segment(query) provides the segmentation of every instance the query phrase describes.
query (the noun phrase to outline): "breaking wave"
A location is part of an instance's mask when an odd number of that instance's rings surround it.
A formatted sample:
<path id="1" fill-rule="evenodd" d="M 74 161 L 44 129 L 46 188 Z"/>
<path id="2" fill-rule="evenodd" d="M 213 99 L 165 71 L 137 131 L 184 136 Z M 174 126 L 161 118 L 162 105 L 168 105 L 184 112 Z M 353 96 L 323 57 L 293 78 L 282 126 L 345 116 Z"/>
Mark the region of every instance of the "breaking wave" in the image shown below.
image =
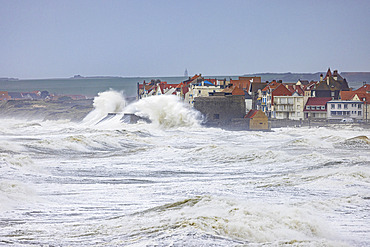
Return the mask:
<path id="1" fill-rule="evenodd" d="M 118 113 L 122 112 L 122 111 L 126 105 L 127 104 L 122 92 L 118 92 L 113 90 L 98 93 L 98 96 L 95 97 L 93 102 L 94 110 L 89 113 L 83 120 L 84 123 L 95 123 L 100 120 L 104 117 L 109 113 Z"/>
<path id="2" fill-rule="evenodd" d="M 152 123 L 160 127 L 169 128 L 187 126 L 199 126 L 202 120 L 202 116 L 201 113 L 193 109 L 189 106 L 179 100 L 176 96 L 166 95 L 154 96 L 142 99 L 131 104 L 127 105 L 122 93 L 111 90 L 109 91 L 99 93 L 97 97 L 94 98 L 94 110 L 92 111 L 84 118 L 83 123 L 92 124 L 98 124 L 103 118 L 103 121 L 113 118 L 114 115 L 110 115 L 113 117 L 107 117 L 109 113 L 114 113 L 119 116 L 114 117 L 115 121 L 119 120 L 123 114 L 128 113 L 137 115 L 137 116 L 150 119 Z"/>
<path id="3" fill-rule="evenodd" d="M 104 223 L 104 232 L 111 236 L 110 244 L 115 245 L 119 242 L 139 246 L 150 246 L 154 245 L 167 246 L 181 246 L 185 245 L 194 246 L 201 244 L 213 246 L 215 244 L 221 245 L 256 244 L 281 245 L 300 244 L 330 246 L 343 246 L 336 238 L 334 231 L 330 229 L 329 223 L 323 220 L 311 210 L 298 207 L 281 205 L 271 205 L 260 202 L 246 201 L 242 202 L 231 199 L 207 196 L 201 196 L 156 207 L 140 212 L 111 219 Z M 98 231 L 92 225 L 90 231 Z M 189 244 L 196 239 L 195 245 Z M 103 229 L 101 224 L 98 228 Z"/>
<path id="4" fill-rule="evenodd" d="M 159 96 L 155 96 L 142 99 L 127 106 L 124 110 L 127 113 L 133 113 L 141 117 L 145 117 L 150 119 L 154 123 L 158 125 L 163 127 L 192 126 L 196 126 L 200 124 L 202 120 L 202 117 L 200 113 L 181 102 L 176 96 L 168 95 L 163 95 Z"/>

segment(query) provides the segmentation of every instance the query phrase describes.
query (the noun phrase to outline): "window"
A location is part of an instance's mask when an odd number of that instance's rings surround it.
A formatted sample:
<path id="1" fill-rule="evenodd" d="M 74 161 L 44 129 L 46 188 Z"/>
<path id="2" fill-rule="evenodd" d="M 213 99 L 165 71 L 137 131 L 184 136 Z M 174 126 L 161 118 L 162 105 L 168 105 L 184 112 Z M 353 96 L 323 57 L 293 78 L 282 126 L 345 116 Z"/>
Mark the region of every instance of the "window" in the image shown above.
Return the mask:
<path id="1" fill-rule="evenodd" d="M 348 104 L 344 104 L 344 109 L 348 109 Z"/>
<path id="2" fill-rule="evenodd" d="M 325 106 L 321 106 L 321 110 L 325 110 Z"/>
<path id="3" fill-rule="evenodd" d="M 310 106 L 306 106 L 306 109 L 309 110 L 310 110 L 311 107 Z"/>
<path id="4" fill-rule="evenodd" d="M 338 107 L 336 108 L 341 109 L 342 108 L 340 103 L 339 105 L 338 103 Z"/>
<path id="5" fill-rule="evenodd" d="M 335 105 L 333 104 L 331 104 L 331 109 L 335 109 Z"/>
<path id="6" fill-rule="evenodd" d="M 358 104 L 358 109 L 361 109 L 361 104 Z"/>
<path id="7" fill-rule="evenodd" d="M 331 111 L 331 115 L 334 116 L 336 115 L 336 111 Z"/>
<path id="8" fill-rule="evenodd" d="M 358 111 L 358 116 L 361 116 L 362 114 L 362 112 L 360 111 Z"/>

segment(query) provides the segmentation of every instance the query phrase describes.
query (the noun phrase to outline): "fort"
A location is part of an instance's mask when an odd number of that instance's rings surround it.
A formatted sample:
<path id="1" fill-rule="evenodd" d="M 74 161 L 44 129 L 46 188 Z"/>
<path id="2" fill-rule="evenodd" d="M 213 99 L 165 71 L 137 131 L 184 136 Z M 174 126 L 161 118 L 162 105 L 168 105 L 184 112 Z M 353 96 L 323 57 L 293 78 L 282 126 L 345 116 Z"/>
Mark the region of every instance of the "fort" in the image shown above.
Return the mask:
<path id="1" fill-rule="evenodd" d="M 262 111 L 252 110 L 246 115 L 245 113 L 246 109 L 244 97 L 243 95 L 217 95 L 219 96 L 202 97 L 198 97 L 194 99 L 194 108 L 200 112 L 205 116 L 204 124 L 209 127 L 218 127 L 231 130 L 270 130 L 267 117 Z"/>

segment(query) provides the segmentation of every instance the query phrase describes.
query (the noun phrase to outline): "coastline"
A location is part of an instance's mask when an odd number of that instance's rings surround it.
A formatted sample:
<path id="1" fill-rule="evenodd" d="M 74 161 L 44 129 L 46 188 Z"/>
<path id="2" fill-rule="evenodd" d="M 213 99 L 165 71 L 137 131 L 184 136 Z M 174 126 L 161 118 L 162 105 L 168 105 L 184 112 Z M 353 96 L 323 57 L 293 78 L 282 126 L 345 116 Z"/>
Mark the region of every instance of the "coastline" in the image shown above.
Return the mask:
<path id="1" fill-rule="evenodd" d="M 94 109 L 93 104 L 93 99 L 86 99 L 84 100 L 52 101 L 32 100 L 12 100 L 0 102 L 0 114 L 1 118 L 17 118 L 29 120 L 42 119 L 43 121 L 48 120 L 68 120 L 72 122 L 78 122 L 83 120 L 87 115 L 90 112 Z M 298 128 L 303 127 L 334 127 L 347 126 L 358 127 L 366 129 L 370 129 L 370 123 L 348 123 L 332 122 L 325 120 L 310 120 L 312 121 L 304 120 L 300 121 L 296 120 L 291 120 L 269 119 L 271 129 L 290 127 L 294 127 Z M 234 128 L 226 128 L 224 129 L 237 130 Z"/>
<path id="2" fill-rule="evenodd" d="M 45 120 L 69 120 L 73 122 L 77 122 L 82 120 L 93 108 L 93 99 L 87 99 L 85 100 L 54 101 L 28 100 L 13 100 L 5 101 L 0 103 L 0 116 L 3 118 L 20 118 L 28 120 L 40 119 Z"/>

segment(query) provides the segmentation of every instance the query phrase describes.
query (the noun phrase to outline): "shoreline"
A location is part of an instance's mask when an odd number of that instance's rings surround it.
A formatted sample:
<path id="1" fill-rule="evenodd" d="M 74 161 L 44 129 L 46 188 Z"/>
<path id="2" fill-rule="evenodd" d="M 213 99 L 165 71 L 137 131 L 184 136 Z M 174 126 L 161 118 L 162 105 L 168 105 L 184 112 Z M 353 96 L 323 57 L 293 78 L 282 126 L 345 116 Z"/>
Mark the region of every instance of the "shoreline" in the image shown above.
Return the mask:
<path id="1" fill-rule="evenodd" d="M 73 122 L 77 122 L 83 120 L 88 113 L 93 110 L 93 99 L 87 99 L 85 100 L 52 101 L 32 100 L 13 100 L 5 101 L 0 103 L 0 116 L 3 118 L 22 118 L 28 120 L 42 119 L 43 120 L 69 120 Z"/>
<path id="2" fill-rule="evenodd" d="M 54 101 L 30 100 L 12 100 L 0 102 L 0 114 L 1 118 L 22 118 L 26 120 L 33 120 L 40 119 L 44 121 L 49 120 L 69 120 L 72 122 L 77 122 L 81 121 L 94 109 L 93 104 L 93 99 L 86 99 L 82 100 Z M 297 128 L 304 127 L 314 128 L 315 127 L 323 127 L 346 126 L 358 127 L 366 129 L 370 129 L 370 123 L 346 123 L 334 122 L 326 120 L 301 120 L 303 121 L 294 120 L 268 119 L 272 130 L 280 128 L 291 127 Z M 227 129 L 230 129 L 226 126 L 223 126 Z M 230 130 L 234 130 L 232 127 Z"/>

